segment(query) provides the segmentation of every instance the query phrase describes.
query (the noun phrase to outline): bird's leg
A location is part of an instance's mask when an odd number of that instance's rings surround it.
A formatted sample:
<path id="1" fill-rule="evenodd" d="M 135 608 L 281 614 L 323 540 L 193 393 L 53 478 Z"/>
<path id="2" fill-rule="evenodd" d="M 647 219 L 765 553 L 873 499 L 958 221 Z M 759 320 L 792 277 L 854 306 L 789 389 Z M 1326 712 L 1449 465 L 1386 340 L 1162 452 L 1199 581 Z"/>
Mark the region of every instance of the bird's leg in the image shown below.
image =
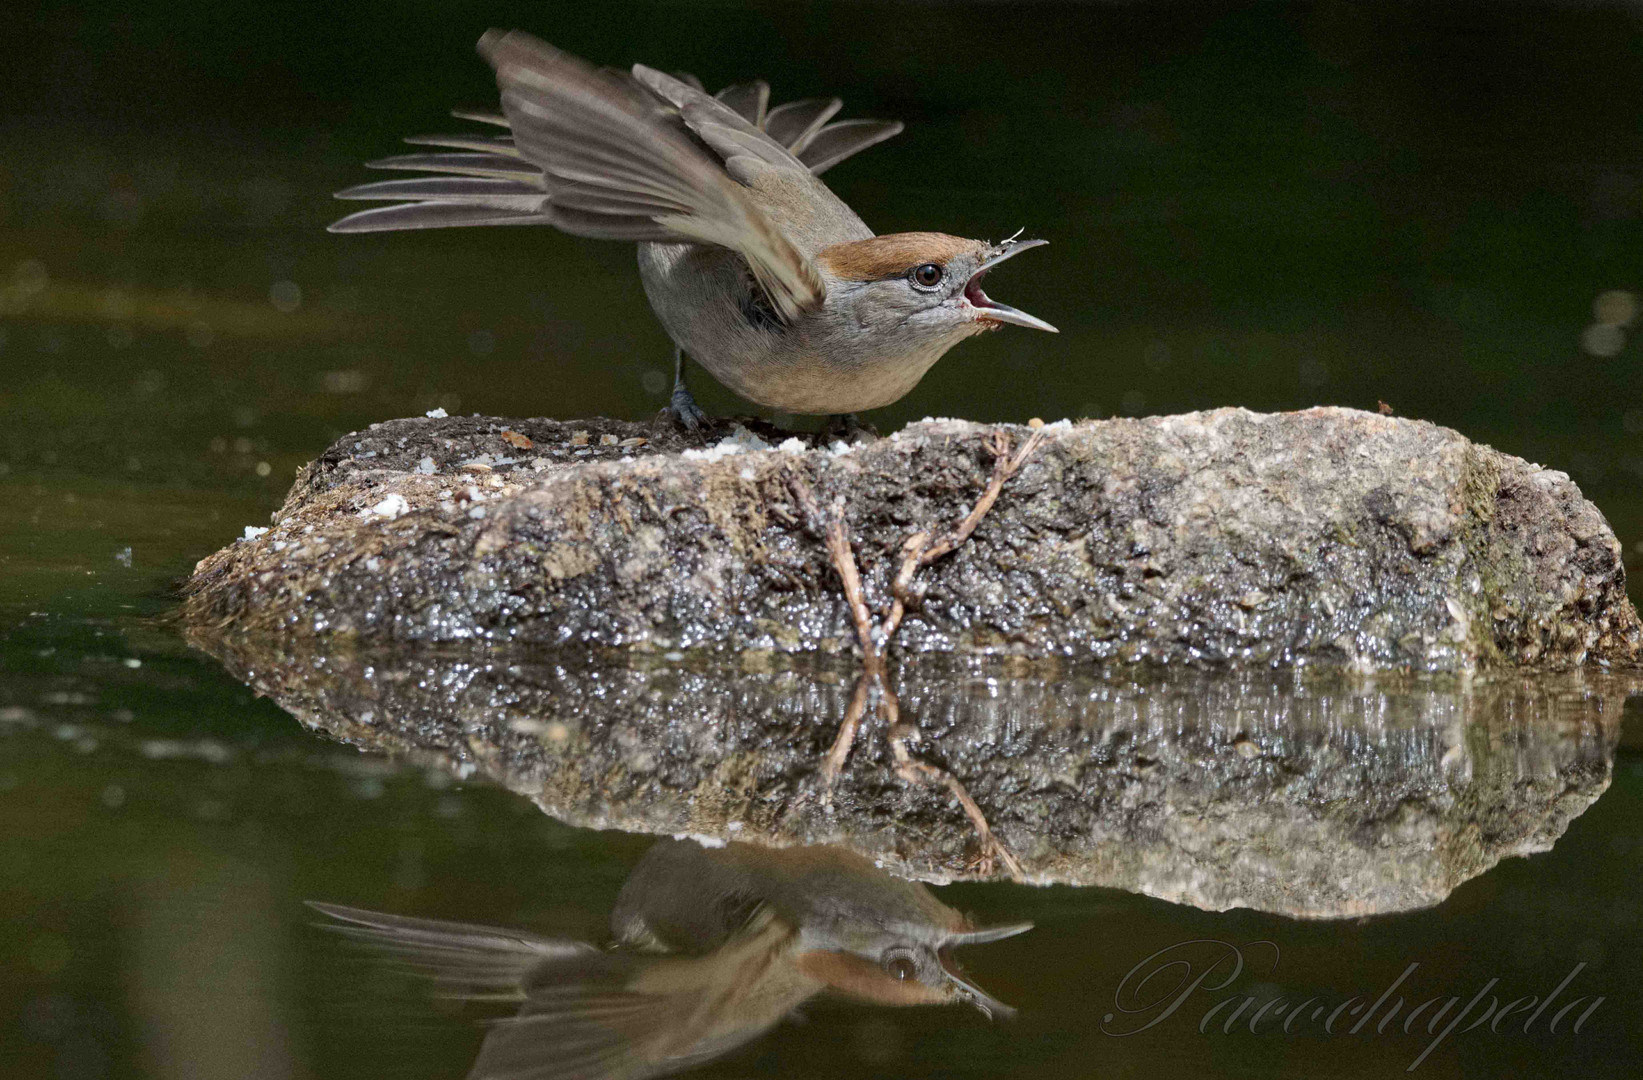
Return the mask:
<path id="1" fill-rule="evenodd" d="M 674 419 L 688 431 L 694 433 L 710 423 L 710 419 L 694 400 L 686 385 L 684 377 L 684 355 L 681 347 L 675 346 L 675 379 L 667 411 L 672 415 Z"/>
<path id="2" fill-rule="evenodd" d="M 876 428 L 863 420 L 855 413 L 830 415 L 818 434 L 819 443 L 826 444 L 836 441 L 852 443 L 876 439 L 878 435 Z"/>

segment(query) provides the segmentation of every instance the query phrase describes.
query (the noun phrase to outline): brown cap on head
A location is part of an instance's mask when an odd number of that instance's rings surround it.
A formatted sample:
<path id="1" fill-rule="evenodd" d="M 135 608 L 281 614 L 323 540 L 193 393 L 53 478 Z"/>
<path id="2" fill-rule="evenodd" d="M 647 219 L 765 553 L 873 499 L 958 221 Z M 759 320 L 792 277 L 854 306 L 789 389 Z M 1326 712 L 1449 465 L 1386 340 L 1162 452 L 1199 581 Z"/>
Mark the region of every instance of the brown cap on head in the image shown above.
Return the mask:
<path id="1" fill-rule="evenodd" d="M 881 280 L 900 276 L 912 267 L 931 262 L 943 264 L 957 255 L 976 252 L 985 246 L 982 242 L 935 232 L 908 232 L 873 237 L 863 240 L 833 245 L 818 252 L 816 258 L 826 271 L 839 278 L 860 281 Z"/>

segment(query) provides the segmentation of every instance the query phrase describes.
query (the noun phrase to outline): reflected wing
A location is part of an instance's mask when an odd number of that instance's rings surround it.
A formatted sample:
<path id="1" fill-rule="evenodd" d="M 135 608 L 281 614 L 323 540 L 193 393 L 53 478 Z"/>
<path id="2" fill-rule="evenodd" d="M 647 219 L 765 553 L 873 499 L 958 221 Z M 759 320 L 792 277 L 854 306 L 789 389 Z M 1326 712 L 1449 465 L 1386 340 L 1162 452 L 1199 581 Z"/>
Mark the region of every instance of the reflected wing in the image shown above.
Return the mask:
<path id="1" fill-rule="evenodd" d="M 579 942 L 537 936 L 515 930 L 465 923 L 413 918 L 312 901 L 307 905 L 334 921 L 319 924 L 324 928 L 372 948 L 404 970 L 428 979 L 452 996 L 479 998 L 523 998 L 527 973 L 547 961 L 575 959 L 597 951 L 592 946 Z"/>
<path id="2" fill-rule="evenodd" d="M 487 1037 L 468 1080 L 610 1080 L 663 1075 L 720 1056 L 762 1033 L 818 990 L 819 985 L 795 973 L 790 956 L 798 931 L 765 913 L 719 949 L 699 957 L 654 956 L 618 951 L 548 960 L 533 969 L 526 983 L 526 1001 L 517 1017 L 498 1022 Z"/>

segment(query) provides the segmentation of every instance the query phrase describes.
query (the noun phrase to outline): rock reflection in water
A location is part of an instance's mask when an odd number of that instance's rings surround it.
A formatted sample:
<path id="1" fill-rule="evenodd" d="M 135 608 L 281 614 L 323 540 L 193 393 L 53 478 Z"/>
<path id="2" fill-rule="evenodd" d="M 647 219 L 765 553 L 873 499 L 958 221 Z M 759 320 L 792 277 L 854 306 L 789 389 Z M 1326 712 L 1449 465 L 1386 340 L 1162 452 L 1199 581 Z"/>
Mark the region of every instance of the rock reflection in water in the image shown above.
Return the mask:
<path id="1" fill-rule="evenodd" d="M 518 1013 L 491 1026 L 469 1080 L 646 1077 L 670 1073 L 723 1055 L 771 1028 L 800 1005 L 824 991 L 891 1007 L 968 1002 L 990 1017 L 1012 1012 L 965 978 L 951 954 L 955 947 L 994 941 L 1031 929 L 1030 922 L 979 929 L 920 885 L 893 877 L 857 854 L 831 847 L 767 848 L 741 843 L 715 849 L 671 838 L 652 847 L 627 880 L 611 914 L 611 949 L 509 929 L 417 919 L 317 903 L 312 905 L 335 921 L 329 927 L 378 949 L 457 997 L 520 1001 Z"/>
<path id="2" fill-rule="evenodd" d="M 1635 677 L 1602 671 L 1445 676 L 1127 670 L 1048 677 L 998 668 L 908 663 L 894 673 L 902 718 L 923 731 L 913 752 L 958 776 L 1033 881 L 1118 887 L 1212 910 L 1243 906 L 1300 917 L 1341 917 L 1428 907 L 1505 857 L 1545 850 L 1608 785 L 1622 703 L 1639 685 Z M 200 642 L 303 722 L 365 748 L 408 753 L 466 774 L 481 772 L 570 824 L 769 843 L 843 845 L 908 876 L 937 881 L 968 876 L 974 863 L 973 831 L 947 791 L 898 779 L 881 723 L 870 714 L 830 799 L 818 798 L 818 770 L 849 704 L 855 673 L 776 666 L 749 656 L 739 665 L 576 662 L 503 653 L 307 654 L 218 642 Z"/>

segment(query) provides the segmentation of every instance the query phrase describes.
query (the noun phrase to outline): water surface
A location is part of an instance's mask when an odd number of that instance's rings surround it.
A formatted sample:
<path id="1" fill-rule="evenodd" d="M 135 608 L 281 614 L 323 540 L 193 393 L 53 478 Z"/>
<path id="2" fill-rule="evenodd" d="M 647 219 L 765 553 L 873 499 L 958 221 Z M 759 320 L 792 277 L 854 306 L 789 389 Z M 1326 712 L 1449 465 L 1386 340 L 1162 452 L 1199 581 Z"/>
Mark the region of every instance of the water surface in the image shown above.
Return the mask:
<path id="1" fill-rule="evenodd" d="M 577 730 L 620 763 L 621 735 L 714 731 L 796 787 L 851 697 L 849 674 L 564 668 L 545 657 L 391 658 L 380 670 L 467 676 L 437 712 L 426 695 L 395 696 L 415 755 L 360 736 L 358 657 L 307 676 L 196 651 L 158 620 L 194 561 L 268 518 L 299 466 L 348 429 L 436 407 L 501 414 L 646 416 L 664 404 L 669 346 L 647 313 L 628 251 L 527 229 L 341 239 L 322 230 L 343 209 L 328 199 L 405 134 L 453 127 L 443 110 L 489 100 L 490 79 L 470 47 L 486 25 L 520 25 L 598 61 L 693 69 L 712 85 L 763 73 L 782 98 L 841 92 L 852 115 L 903 117 L 909 130 L 828 176 L 876 229 L 931 228 L 997 239 L 1023 226 L 1052 245 L 1002 272 L 993 291 L 1062 327 L 1061 336 L 998 333 L 959 347 L 910 398 L 873 418 L 884 430 L 928 414 L 1007 420 L 1381 402 L 1574 475 L 1628 547 L 1643 534 L 1643 396 L 1631 310 L 1643 242 L 1643 28 L 1628 7 L 1101 6 L 632 5 L 623 12 L 505 4 L 352 5 L 344 12 L 230 4 L 25 6 L 0 40 L 0 747 L 0 1066 L 15 1076 L 462 1076 L 483 1029 L 310 926 L 309 898 L 600 941 L 616 895 L 655 837 L 596 825 L 678 829 L 640 784 L 616 811 L 543 813 L 543 774 L 480 767 L 487 739 L 544 735 L 497 724 L 509 694 L 532 705 L 525 721 Z M 1216 1000 L 1376 997 L 1405 971 L 1408 1002 L 1495 993 L 1605 997 L 1581 1029 L 1487 1025 L 1440 1041 L 1419 1068 L 1448 1075 L 1628 1076 L 1639 1051 L 1643 745 L 1624 681 L 1308 686 L 1195 674 L 1162 681 L 1086 672 L 1052 679 L 903 679 L 902 710 L 930 734 L 920 751 L 993 794 L 1005 837 L 1031 852 L 1030 813 L 1051 813 L 1062 884 L 955 883 L 935 894 L 983 922 L 1034 921 L 1034 931 L 965 954 L 977 983 L 1021 1012 L 1007 1024 L 955 1007 L 896 1010 L 820 1001 L 700 1076 L 1324 1076 L 1401 1074 L 1433 1041 L 1432 1033 L 1198 1030 Z M 909 808 L 908 829 L 874 818 L 800 818 L 795 826 L 878 847 L 896 868 L 954 877 L 971 839 L 953 803 L 898 780 L 871 728 L 847 776 L 861 804 Z M 1157 1023 L 1123 988 L 1147 957 L 1195 939 L 1237 944 L 1249 966 L 1222 994 L 1200 992 Z M 1036 731 L 1106 749 L 1108 766 L 1037 799 L 1010 799 L 1008 756 Z M 1250 884 L 1285 880 L 1252 851 L 1319 857 L 1290 907 Z M 1317 919 L 1318 897 L 1403 896 L 1397 909 Z M 1101 811 L 1117 809 L 1130 832 L 1100 833 Z M 1065 852 L 1110 853 L 1073 875 Z M 736 409 L 728 393 L 698 387 L 709 409 Z M 1359 878 L 1330 876 L 1353 853 Z"/>

